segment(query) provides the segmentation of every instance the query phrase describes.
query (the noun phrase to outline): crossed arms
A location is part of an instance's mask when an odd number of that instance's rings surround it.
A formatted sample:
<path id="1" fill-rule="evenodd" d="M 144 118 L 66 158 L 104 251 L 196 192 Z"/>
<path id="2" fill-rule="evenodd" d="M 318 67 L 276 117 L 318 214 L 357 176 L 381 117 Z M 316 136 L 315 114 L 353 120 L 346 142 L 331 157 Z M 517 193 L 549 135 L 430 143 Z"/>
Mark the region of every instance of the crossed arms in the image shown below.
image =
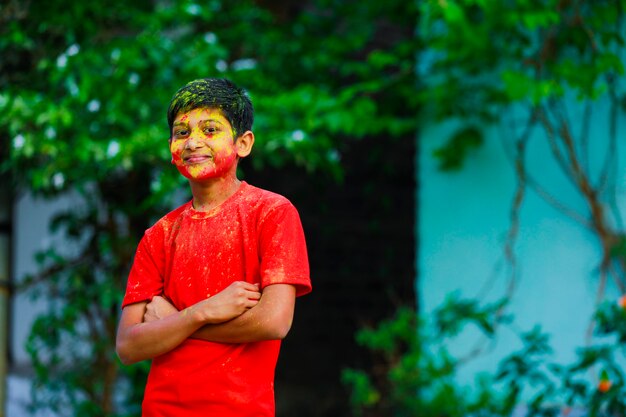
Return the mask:
<path id="1" fill-rule="evenodd" d="M 140 302 L 128 305 L 123 309 L 116 340 L 116 350 L 122 362 L 128 364 L 152 358 L 170 351 L 190 337 L 219 343 L 243 343 L 284 338 L 291 327 L 294 311 L 296 288 L 288 284 L 275 284 L 266 286 L 261 293 L 257 285 L 239 281 L 232 284 L 221 292 L 197 303 L 183 310 L 179 311 L 163 297 L 157 296 L 149 302 Z"/>

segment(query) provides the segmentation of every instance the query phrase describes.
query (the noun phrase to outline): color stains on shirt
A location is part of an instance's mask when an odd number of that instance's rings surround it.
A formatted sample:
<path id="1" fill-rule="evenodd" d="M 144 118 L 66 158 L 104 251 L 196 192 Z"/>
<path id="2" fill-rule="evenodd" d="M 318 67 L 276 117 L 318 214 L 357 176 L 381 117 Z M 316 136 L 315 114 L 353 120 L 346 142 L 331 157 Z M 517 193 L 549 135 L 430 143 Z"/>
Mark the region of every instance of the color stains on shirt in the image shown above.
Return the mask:
<path id="1" fill-rule="evenodd" d="M 197 211 L 188 203 L 169 213 L 148 230 L 140 243 L 130 275 L 123 305 L 151 299 L 153 295 L 164 295 L 180 310 L 222 290 L 235 281 L 246 281 L 260 284 L 261 288 L 274 283 L 293 284 L 299 296 L 311 290 L 305 241 L 298 213 L 288 200 L 281 196 L 249 185 L 243 181 L 237 192 L 221 205 L 207 212 Z M 274 416 L 273 378 L 280 345 L 278 340 L 241 344 L 224 344 L 188 339 L 177 348 L 154 359 L 145 393 L 143 416 L 148 417 L 162 415 L 193 417 L 209 415 L 232 417 L 251 414 L 250 405 L 254 404 L 254 416 Z"/>

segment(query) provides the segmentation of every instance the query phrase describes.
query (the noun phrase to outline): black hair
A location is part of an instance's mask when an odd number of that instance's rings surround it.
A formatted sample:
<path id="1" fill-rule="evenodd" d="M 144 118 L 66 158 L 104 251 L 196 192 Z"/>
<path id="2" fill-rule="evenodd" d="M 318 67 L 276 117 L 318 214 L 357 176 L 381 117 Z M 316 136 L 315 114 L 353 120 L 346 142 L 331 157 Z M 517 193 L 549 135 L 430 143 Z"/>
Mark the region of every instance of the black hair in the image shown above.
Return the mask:
<path id="1" fill-rule="evenodd" d="M 187 112 L 196 108 L 210 108 L 220 110 L 232 126 L 233 130 L 233 136 L 236 138 L 247 131 L 252 129 L 254 114 L 252 103 L 246 91 L 227 79 L 213 78 L 204 78 L 191 81 L 177 91 L 171 99 L 167 113 L 167 119 L 171 135 L 175 118 L 181 112 Z"/>

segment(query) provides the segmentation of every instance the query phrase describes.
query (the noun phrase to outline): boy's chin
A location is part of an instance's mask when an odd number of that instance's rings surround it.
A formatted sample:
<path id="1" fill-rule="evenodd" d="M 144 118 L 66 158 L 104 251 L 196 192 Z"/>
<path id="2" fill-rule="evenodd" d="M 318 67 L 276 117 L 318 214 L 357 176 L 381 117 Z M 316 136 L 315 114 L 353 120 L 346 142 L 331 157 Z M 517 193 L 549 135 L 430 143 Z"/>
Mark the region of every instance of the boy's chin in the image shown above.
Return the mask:
<path id="1" fill-rule="evenodd" d="M 224 170 L 220 171 L 216 170 L 208 170 L 204 172 L 197 173 L 193 173 L 183 167 L 177 167 L 180 174 L 192 182 L 201 183 L 206 182 L 210 182 L 217 179 L 225 177 L 227 174 L 228 170 Z"/>

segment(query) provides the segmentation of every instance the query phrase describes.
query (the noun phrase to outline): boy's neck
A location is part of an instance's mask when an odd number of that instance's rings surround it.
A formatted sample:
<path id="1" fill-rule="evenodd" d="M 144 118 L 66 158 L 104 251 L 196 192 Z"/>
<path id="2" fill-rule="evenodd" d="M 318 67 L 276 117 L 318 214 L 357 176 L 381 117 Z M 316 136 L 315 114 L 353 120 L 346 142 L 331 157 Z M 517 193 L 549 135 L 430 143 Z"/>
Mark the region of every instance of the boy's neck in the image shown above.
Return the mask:
<path id="1" fill-rule="evenodd" d="M 190 181 L 191 190 L 193 197 L 193 201 L 192 203 L 195 210 L 200 211 L 209 211 L 223 203 L 237 191 L 241 183 L 241 181 L 235 176 L 226 176 L 199 183 Z"/>

